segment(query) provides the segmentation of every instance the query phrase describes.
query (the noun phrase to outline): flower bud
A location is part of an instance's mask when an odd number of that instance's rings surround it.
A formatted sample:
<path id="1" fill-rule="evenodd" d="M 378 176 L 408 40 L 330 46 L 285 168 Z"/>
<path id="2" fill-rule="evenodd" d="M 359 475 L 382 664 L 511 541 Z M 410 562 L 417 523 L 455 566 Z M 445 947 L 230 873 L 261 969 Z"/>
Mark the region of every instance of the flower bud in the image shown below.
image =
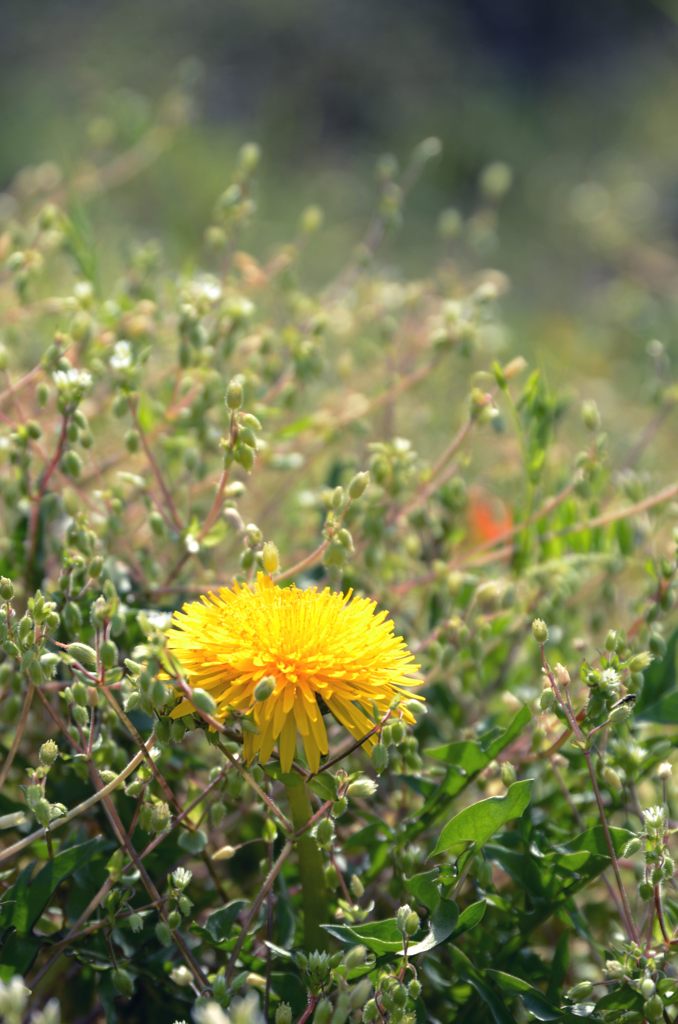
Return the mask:
<path id="1" fill-rule="evenodd" d="M 270 676 L 265 676 L 256 684 L 254 691 L 254 696 L 256 701 L 261 702 L 266 701 L 274 692 L 276 685 L 276 681 L 274 677 Z"/>
<path id="2" fill-rule="evenodd" d="M 334 838 L 334 827 L 332 822 L 329 818 L 325 818 L 320 821 L 316 827 L 316 837 L 318 842 L 321 847 L 328 847 Z"/>
<path id="3" fill-rule="evenodd" d="M 593 990 L 593 984 L 589 981 L 582 981 L 570 989 L 566 994 L 569 999 L 575 1002 L 579 1002 L 582 1001 L 590 996 Z"/>
<path id="4" fill-rule="evenodd" d="M 268 541 L 263 545 L 262 556 L 262 564 L 264 569 L 267 574 L 272 575 L 278 571 L 280 566 L 280 561 L 278 549 L 274 542 Z"/>
<path id="5" fill-rule="evenodd" d="M 663 1002 L 660 996 L 655 994 L 643 1004 L 643 1013 L 649 1022 L 659 1021 L 663 1018 L 664 1010 Z"/>
<path id="6" fill-rule="evenodd" d="M 630 659 L 627 665 L 628 670 L 632 673 L 639 672 L 643 672 L 653 662 L 653 655 L 648 651 L 644 651 L 636 654 Z"/>
<path id="7" fill-rule="evenodd" d="M 313 205 L 306 208 L 302 213 L 300 221 L 300 229 L 305 234 L 311 234 L 317 231 L 322 225 L 324 218 L 323 210 L 319 207 Z"/>
<path id="8" fill-rule="evenodd" d="M 214 861 L 229 860 L 234 857 L 237 851 L 237 848 L 230 845 L 225 845 L 221 847 L 213 854 L 211 859 Z"/>
<path id="9" fill-rule="evenodd" d="M 292 1011 L 290 1005 L 287 1003 L 282 1003 L 276 1008 L 275 1019 L 275 1024 L 292 1024 Z"/>
<path id="10" fill-rule="evenodd" d="M 349 483 L 348 490 L 349 498 L 354 501 L 360 498 L 365 491 L 370 481 L 370 475 L 368 471 L 364 471 L 356 474 Z"/>
<path id="11" fill-rule="evenodd" d="M 344 964 L 348 971 L 358 967 L 363 966 L 368 955 L 368 949 L 363 945 L 357 945 L 350 948 L 344 958 Z"/>
<path id="12" fill-rule="evenodd" d="M 556 663 L 553 670 L 556 681 L 561 687 L 569 685 L 571 681 L 571 678 L 567 668 L 560 663 Z"/>
<path id="13" fill-rule="evenodd" d="M 329 999 L 323 998 L 318 1002 L 313 1019 L 313 1024 L 330 1024 L 333 1009 L 332 1004 Z"/>
<path id="14" fill-rule="evenodd" d="M 117 664 L 118 656 L 118 648 L 114 641 L 108 639 L 101 644 L 99 655 L 100 654 L 101 661 L 105 668 L 112 669 Z"/>
<path id="15" fill-rule="evenodd" d="M 11 601 L 14 595 L 14 587 L 12 582 L 8 577 L 2 576 L 0 579 L 0 597 L 5 601 Z"/>
<path id="16" fill-rule="evenodd" d="M 587 400 L 582 403 L 581 410 L 582 420 L 587 429 L 593 432 L 599 430 L 601 425 L 601 418 L 599 410 L 595 401 L 591 400 Z"/>
<path id="17" fill-rule="evenodd" d="M 74 642 L 67 645 L 66 649 L 69 655 L 86 669 L 95 670 L 97 666 L 97 655 L 95 650 L 88 645 L 78 642 Z"/>
<path id="18" fill-rule="evenodd" d="M 42 765 L 50 767 L 54 764 L 59 754 L 59 750 L 57 744 L 53 739 L 49 739 L 42 744 L 39 751 L 39 759 Z"/>
<path id="19" fill-rule="evenodd" d="M 217 704 L 213 697 L 205 690 L 201 688 L 196 688 L 192 690 L 190 701 L 196 709 L 212 716 L 217 712 Z"/>
<path id="20" fill-rule="evenodd" d="M 535 640 L 541 645 L 545 644 L 548 639 L 548 628 L 544 620 L 537 618 L 532 621 L 532 633 Z"/>
<path id="21" fill-rule="evenodd" d="M 131 974 L 127 971 L 121 968 L 117 968 L 111 972 L 111 980 L 114 988 L 118 994 L 126 998 L 130 998 L 134 993 L 134 980 Z"/>
<path id="22" fill-rule="evenodd" d="M 623 782 L 619 774 L 615 769 L 608 765 L 603 768 L 602 775 L 604 781 L 610 790 L 616 792 L 621 792 L 623 789 Z"/>
<path id="23" fill-rule="evenodd" d="M 350 783 L 346 791 L 346 795 L 349 799 L 354 798 L 362 798 L 372 796 L 376 791 L 378 787 L 375 781 L 364 776 L 362 776 Z"/>
<path id="24" fill-rule="evenodd" d="M 379 744 L 373 748 L 371 758 L 373 767 L 378 774 L 382 774 L 387 767 L 389 762 L 389 756 L 387 748 L 383 744 Z"/>
<path id="25" fill-rule="evenodd" d="M 186 987 L 192 983 L 192 975 L 190 969 L 184 964 L 176 966 L 171 972 L 170 975 L 170 980 L 180 987 Z"/>
<path id="26" fill-rule="evenodd" d="M 351 893 L 355 899 L 361 899 L 365 892 L 363 883 L 358 874 L 354 874 L 350 880 L 349 886 Z"/>
<path id="27" fill-rule="evenodd" d="M 241 383 L 236 379 L 232 379 L 227 387 L 226 398 L 226 404 L 231 411 L 235 411 L 241 408 L 243 401 L 243 388 Z"/>

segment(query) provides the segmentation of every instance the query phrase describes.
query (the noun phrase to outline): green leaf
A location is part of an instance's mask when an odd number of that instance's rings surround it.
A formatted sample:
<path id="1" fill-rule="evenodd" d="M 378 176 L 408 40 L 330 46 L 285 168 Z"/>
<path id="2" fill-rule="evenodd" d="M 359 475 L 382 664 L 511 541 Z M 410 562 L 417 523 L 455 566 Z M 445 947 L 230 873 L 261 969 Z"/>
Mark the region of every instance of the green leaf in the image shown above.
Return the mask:
<path id="1" fill-rule="evenodd" d="M 435 868 L 429 871 L 420 873 L 405 879 L 405 884 L 408 890 L 417 901 L 431 911 L 436 907 L 440 900 L 440 891 L 437 882 L 439 875 L 439 870 Z"/>
<path id="2" fill-rule="evenodd" d="M 459 917 L 458 907 L 452 900 L 441 899 L 431 917 L 429 931 L 425 938 L 413 945 L 408 945 L 408 956 L 414 956 L 429 951 L 442 943 L 454 933 Z M 404 948 L 399 951 L 404 954 Z"/>
<path id="3" fill-rule="evenodd" d="M 7 893 L 0 908 L 0 931 L 12 929 L 0 951 L 0 979 L 5 980 L 15 973 L 23 974 L 29 969 L 43 942 L 41 938 L 33 936 L 32 929 L 46 908 L 60 884 L 99 853 L 106 849 L 108 844 L 100 837 L 62 850 L 34 875 L 35 864 L 28 865 Z"/>
<path id="4" fill-rule="evenodd" d="M 463 810 L 444 826 L 433 852 L 434 856 L 460 843 L 473 842 L 479 849 L 506 823 L 521 816 L 529 804 L 533 779 L 513 783 L 504 797 L 492 797 L 478 802 Z"/>
<path id="5" fill-rule="evenodd" d="M 663 724 L 678 724 L 678 682 L 677 677 L 678 629 L 671 636 L 664 657 L 652 663 L 645 671 L 643 686 L 635 710 L 635 715 L 639 720 Z"/>
<path id="6" fill-rule="evenodd" d="M 195 924 L 191 927 L 191 931 L 208 939 L 215 944 L 226 942 L 233 937 L 233 926 L 241 911 L 248 905 L 248 901 L 241 899 L 234 899 L 208 917 L 204 927 Z"/>
<path id="7" fill-rule="evenodd" d="M 456 937 L 464 932 L 469 931 L 483 920 L 488 904 L 486 900 L 483 899 L 471 904 L 463 910 L 459 916 L 456 926 L 453 933 L 453 937 Z"/>
<path id="8" fill-rule="evenodd" d="M 499 994 L 495 992 L 465 954 L 457 947 L 452 945 L 448 949 L 456 971 L 460 978 L 472 986 L 487 1007 L 495 1024 L 516 1024 L 515 1019 L 510 1012 Z"/>
<path id="9" fill-rule="evenodd" d="M 562 1011 L 551 1003 L 541 992 L 522 979 L 498 970 L 488 969 L 484 973 L 494 979 L 502 990 L 508 993 L 519 997 L 524 1006 L 537 1020 L 547 1022 L 553 1021 L 564 1022 L 569 1022 L 575 1019 L 571 1014 Z"/>
<path id="10" fill-rule="evenodd" d="M 61 851 L 32 878 L 34 868 L 32 864 L 24 870 L 15 884 L 6 895 L 0 918 L 0 925 L 9 925 L 22 935 L 27 935 L 46 907 L 57 888 L 62 882 L 103 848 L 104 843 L 101 836 L 86 842 L 69 847 Z M 5 907 L 8 907 L 8 918 L 5 917 Z"/>
<path id="11" fill-rule="evenodd" d="M 394 917 L 380 921 L 355 926 L 339 925 L 321 925 L 326 931 L 345 945 L 363 944 L 378 956 L 390 953 L 397 953 L 402 950 L 402 935 Z"/>
<path id="12" fill-rule="evenodd" d="M 596 825 L 577 836 L 566 845 L 566 849 L 574 851 L 586 851 L 592 854 L 601 854 L 609 858 L 609 851 L 602 825 Z M 625 845 L 634 837 L 634 833 L 624 828 L 609 826 L 609 832 L 616 855 L 620 855 Z"/>

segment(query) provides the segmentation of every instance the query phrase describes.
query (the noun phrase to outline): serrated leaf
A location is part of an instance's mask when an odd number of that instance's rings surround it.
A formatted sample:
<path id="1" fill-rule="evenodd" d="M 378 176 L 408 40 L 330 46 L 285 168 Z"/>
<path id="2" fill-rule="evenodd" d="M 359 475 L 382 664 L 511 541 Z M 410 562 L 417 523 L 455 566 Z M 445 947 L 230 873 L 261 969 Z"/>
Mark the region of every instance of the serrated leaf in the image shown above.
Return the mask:
<path id="1" fill-rule="evenodd" d="M 444 826 L 433 852 L 434 856 L 445 851 L 458 844 L 473 842 L 479 849 L 504 825 L 522 815 L 529 804 L 533 780 L 524 780 L 512 784 L 504 797 L 491 797 L 480 801 L 463 810 Z"/>

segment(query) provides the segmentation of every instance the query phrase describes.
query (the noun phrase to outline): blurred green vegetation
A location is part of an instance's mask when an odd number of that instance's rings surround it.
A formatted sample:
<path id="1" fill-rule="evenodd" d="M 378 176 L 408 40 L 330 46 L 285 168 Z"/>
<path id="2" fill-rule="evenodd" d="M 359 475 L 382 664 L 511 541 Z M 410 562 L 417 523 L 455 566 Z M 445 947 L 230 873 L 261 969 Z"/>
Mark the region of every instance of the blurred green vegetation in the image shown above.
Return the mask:
<path id="1" fill-rule="evenodd" d="M 508 18 L 497 3 L 329 3 L 210 1 L 197 6 L 184 3 L 9 3 L 4 10 L 4 146 L 0 155 L 0 180 L 9 185 L 22 166 L 53 159 L 73 176 L 89 149 L 98 161 L 139 139 L 176 83 L 191 83 L 195 115 L 157 160 L 123 187 L 107 191 L 80 211 L 100 240 L 98 259 L 104 273 L 120 267 L 132 237 L 160 238 L 177 264 L 189 267 L 200 258 L 203 230 L 216 197 L 228 181 L 236 150 L 249 137 L 264 147 L 256 234 L 247 247 L 263 255 L 293 231 L 301 208 L 313 201 L 326 209 L 326 227 L 304 270 L 316 282 L 332 275 L 359 238 L 375 204 L 370 170 L 382 150 L 404 156 L 419 139 L 432 134 L 443 139 L 443 153 L 409 201 L 403 228 L 383 256 L 409 273 L 427 272 L 444 250 L 435 228 L 440 211 L 452 205 L 464 217 L 462 233 L 447 249 L 467 267 L 496 266 L 512 283 L 503 303 L 508 346 L 538 361 L 547 373 L 595 396 L 623 441 L 639 373 L 647 375 L 647 344 L 656 338 L 676 349 L 675 238 L 678 215 L 673 187 L 678 163 L 678 139 L 674 126 L 678 79 L 676 23 L 670 5 L 617 3 L 550 5 L 547 12 L 526 0 Z M 482 168 L 499 159 L 513 170 L 513 186 L 502 202 L 496 227 L 474 217 Z"/>

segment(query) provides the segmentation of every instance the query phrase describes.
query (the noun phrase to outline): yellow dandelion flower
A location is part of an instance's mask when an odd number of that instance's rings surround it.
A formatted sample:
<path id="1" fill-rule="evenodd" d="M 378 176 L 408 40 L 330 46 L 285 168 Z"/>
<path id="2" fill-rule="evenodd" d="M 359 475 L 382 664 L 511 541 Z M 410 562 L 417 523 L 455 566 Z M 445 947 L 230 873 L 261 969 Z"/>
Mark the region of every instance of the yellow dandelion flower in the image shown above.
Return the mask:
<path id="1" fill-rule="evenodd" d="M 257 731 L 244 731 L 244 756 L 249 763 L 258 755 L 261 763 L 267 762 L 277 742 L 283 771 L 290 771 L 300 733 L 310 770 L 318 771 L 321 755 L 328 754 L 328 741 L 323 714 L 323 705 L 357 739 L 362 739 L 395 702 L 398 714 L 410 725 L 415 720 L 405 701 L 421 698 L 408 690 L 418 682 L 410 677 L 418 668 L 403 639 L 394 634 L 394 626 L 386 611 L 377 612 L 374 600 L 325 590 L 278 587 L 262 572 L 252 586 L 235 583 L 233 588 L 211 593 L 175 612 L 168 634 L 168 646 L 191 686 L 206 689 L 217 703 L 217 715 L 223 720 L 234 712 L 249 715 Z M 173 718 L 193 712 L 193 705 L 186 698 L 173 710 Z M 268 677 L 271 687 L 261 686 L 256 700 L 255 687 Z M 374 736 L 364 743 L 369 750 L 375 743 Z"/>

